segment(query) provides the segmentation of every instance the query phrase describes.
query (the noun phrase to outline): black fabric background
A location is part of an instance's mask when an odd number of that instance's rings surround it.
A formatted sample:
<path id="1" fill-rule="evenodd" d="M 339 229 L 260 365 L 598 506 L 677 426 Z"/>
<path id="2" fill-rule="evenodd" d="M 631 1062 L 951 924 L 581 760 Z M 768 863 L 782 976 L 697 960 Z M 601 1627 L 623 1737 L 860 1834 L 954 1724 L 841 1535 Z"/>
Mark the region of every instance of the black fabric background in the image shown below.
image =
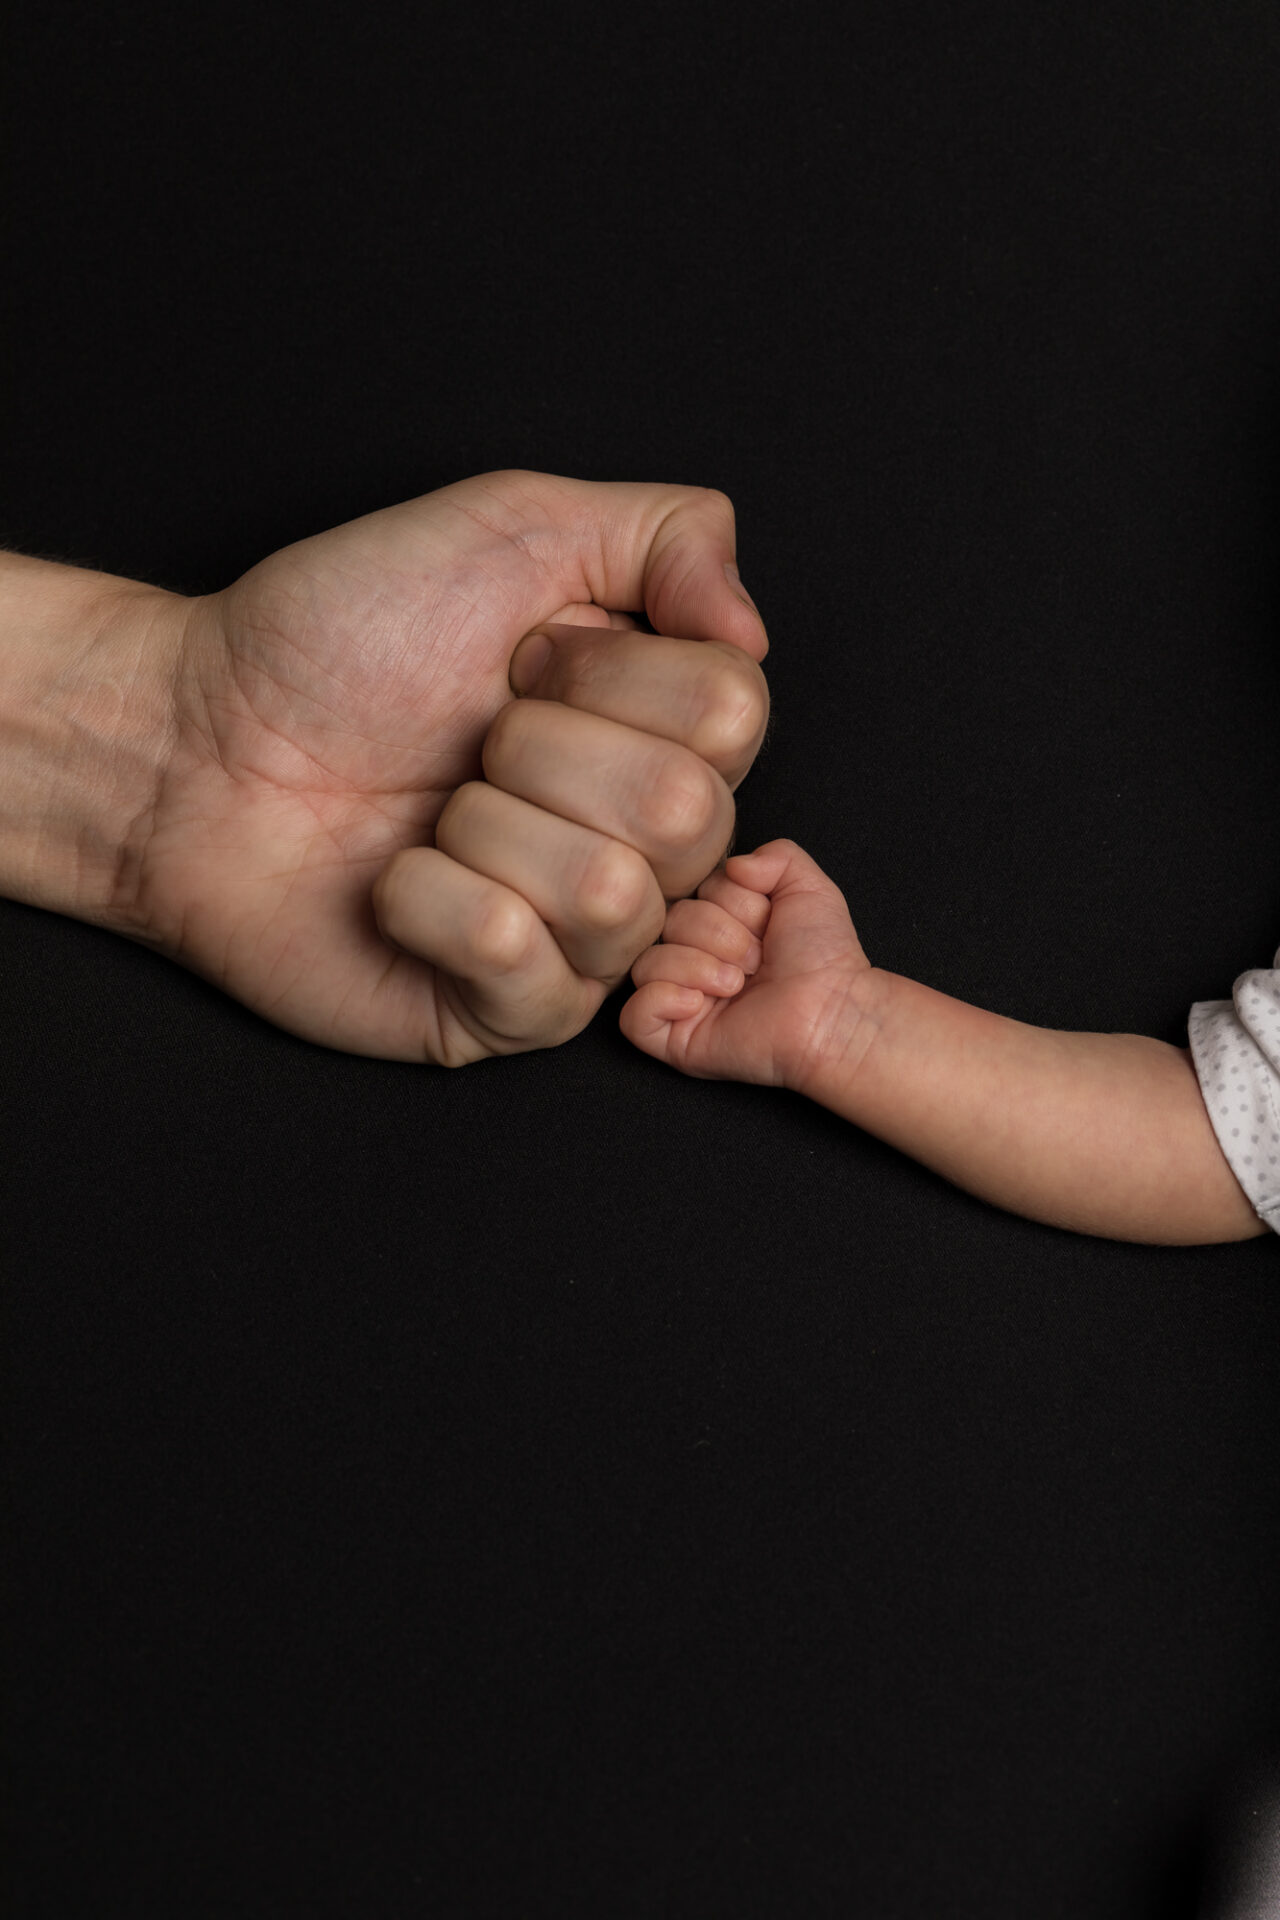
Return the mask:
<path id="1" fill-rule="evenodd" d="M 337 1055 L 293 1039 L 143 948 L 12 902 L 0 907 L 13 1766 L 10 1911 L 16 1916 L 805 1916 L 1190 1917 L 1216 1797 L 1240 1760 L 1280 1738 L 1280 1270 L 1275 1240 L 1169 1250 L 1082 1238 L 998 1212 L 801 1100 L 663 1070 L 620 1038 L 616 1000 L 568 1047 L 454 1073 Z M 1185 1040 L 1188 1009 L 1270 959 L 1280 936 L 1280 23 L 1268 0 L 1013 8 L 990 0 L 727 11 L 658 0 L 641 8 L 102 8 L 21 0 L 8 33 L 10 391 L 0 543 L 204 593 L 292 539 L 493 467 L 718 485 L 736 502 L 742 575 L 769 621 L 773 732 L 739 797 L 739 847 L 792 835 L 843 887 L 872 961 L 1022 1021 Z"/>

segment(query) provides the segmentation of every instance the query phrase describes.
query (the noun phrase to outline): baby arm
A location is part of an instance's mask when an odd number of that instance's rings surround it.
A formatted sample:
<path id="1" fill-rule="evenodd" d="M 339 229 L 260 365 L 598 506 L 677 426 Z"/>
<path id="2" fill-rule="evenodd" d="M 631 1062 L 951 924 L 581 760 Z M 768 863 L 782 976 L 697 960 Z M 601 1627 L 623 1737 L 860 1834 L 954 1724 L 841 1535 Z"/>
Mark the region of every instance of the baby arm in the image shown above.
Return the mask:
<path id="1" fill-rule="evenodd" d="M 640 1049 L 693 1075 L 786 1087 L 815 1100 L 991 1204 L 1062 1229 L 1122 1240 L 1179 1245 L 1235 1241 L 1267 1232 L 1221 1153 L 1188 1050 L 1135 1034 L 1058 1032 L 990 1013 L 867 962 L 842 894 L 801 848 L 782 839 L 730 860 L 689 899 L 670 908 L 661 945 L 648 949 L 632 969 L 637 991 L 621 1010 L 622 1031 Z"/>

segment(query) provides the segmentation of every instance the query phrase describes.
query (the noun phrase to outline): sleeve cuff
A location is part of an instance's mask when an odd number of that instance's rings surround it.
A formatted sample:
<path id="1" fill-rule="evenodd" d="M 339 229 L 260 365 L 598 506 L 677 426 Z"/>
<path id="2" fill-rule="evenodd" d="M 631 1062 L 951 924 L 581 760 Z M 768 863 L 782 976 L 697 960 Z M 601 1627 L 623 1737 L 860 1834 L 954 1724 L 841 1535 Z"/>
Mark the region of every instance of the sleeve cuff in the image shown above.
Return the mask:
<path id="1" fill-rule="evenodd" d="M 1232 1000 L 1199 1002 L 1192 1007 L 1188 1023 L 1190 1050 L 1208 1113 L 1225 1158 L 1259 1217 L 1274 1231 L 1280 1234 L 1280 1073 L 1272 1059 L 1280 1060 L 1280 971 L 1261 969 L 1242 974 L 1235 983 Z"/>

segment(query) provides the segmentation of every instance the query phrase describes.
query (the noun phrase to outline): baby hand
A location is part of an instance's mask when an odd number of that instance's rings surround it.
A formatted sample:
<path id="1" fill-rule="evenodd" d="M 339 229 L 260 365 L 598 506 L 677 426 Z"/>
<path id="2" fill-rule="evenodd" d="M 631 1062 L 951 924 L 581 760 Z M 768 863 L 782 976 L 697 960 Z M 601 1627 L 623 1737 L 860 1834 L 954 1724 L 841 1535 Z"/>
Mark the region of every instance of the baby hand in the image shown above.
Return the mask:
<path id="1" fill-rule="evenodd" d="M 695 897 L 675 902 L 668 910 L 661 943 L 644 951 L 631 970 L 638 991 L 622 1006 L 621 1032 L 642 1051 L 695 1077 L 731 1079 L 804 1091 L 814 1062 L 846 1051 L 864 1014 L 872 970 L 859 941 L 842 893 L 803 850 L 788 839 L 769 842 L 752 854 L 733 856 L 700 886 Z"/>

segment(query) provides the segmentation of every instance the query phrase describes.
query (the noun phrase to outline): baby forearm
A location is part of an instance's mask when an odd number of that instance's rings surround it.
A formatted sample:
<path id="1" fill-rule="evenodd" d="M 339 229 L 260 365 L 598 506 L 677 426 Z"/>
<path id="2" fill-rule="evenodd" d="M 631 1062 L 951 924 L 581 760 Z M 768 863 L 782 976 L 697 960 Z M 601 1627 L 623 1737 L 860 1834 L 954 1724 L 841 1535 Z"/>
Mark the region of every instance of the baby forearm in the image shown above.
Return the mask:
<path id="1" fill-rule="evenodd" d="M 903 976 L 871 969 L 855 1043 L 815 1064 L 803 1092 L 967 1190 L 998 1207 L 1068 1230 L 1127 1241 L 1186 1245 L 1238 1240 L 1267 1232 L 1221 1153 L 1188 1051 L 1141 1035 L 1047 1030 L 981 1010 Z"/>

